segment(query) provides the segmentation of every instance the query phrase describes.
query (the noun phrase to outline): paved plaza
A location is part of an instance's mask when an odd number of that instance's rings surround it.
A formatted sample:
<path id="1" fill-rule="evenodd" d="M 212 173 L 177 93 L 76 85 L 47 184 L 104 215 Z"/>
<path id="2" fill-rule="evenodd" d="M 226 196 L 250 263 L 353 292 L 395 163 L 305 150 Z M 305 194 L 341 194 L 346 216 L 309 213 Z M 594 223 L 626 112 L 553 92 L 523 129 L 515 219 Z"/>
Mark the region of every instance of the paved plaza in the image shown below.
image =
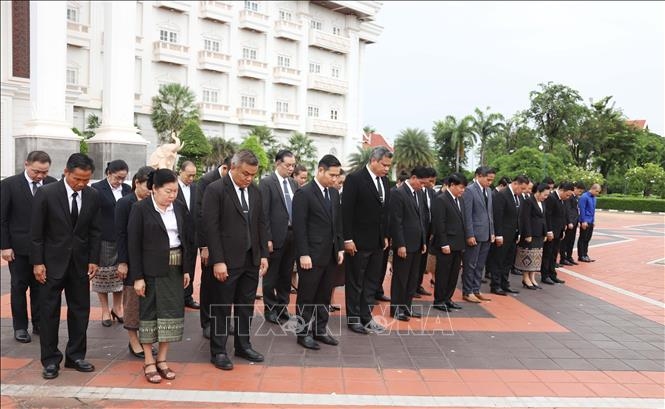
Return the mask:
<path id="1" fill-rule="evenodd" d="M 491 294 L 492 301 L 476 305 L 461 301 L 461 292 L 453 297 L 464 309 L 450 314 L 430 309 L 432 297 L 415 300 L 424 313 L 424 318 L 403 322 L 390 320 L 387 303 L 378 306 L 376 319 L 390 330 L 385 334 L 359 335 L 346 330 L 343 310 L 332 315 L 330 327 L 341 342 L 336 348 L 325 345 L 318 351 L 305 350 L 297 344 L 287 325 L 282 328 L 263 322 L 263 306 L 257 301 L 252 340 L 254 348 L 267 358 L 263 364 L 252 364 L 231 356 L 236 368 L 229 372 L 217 370 L 209 361 L 209 345 L 200 330 L 198 311 L 187 310 L 184 341 L 172 344 L 168 359 L 178 378 L 158 385 L 149 384 L 142 375 L 142 361 L 128 354 L 126 331 L 117 322 L 110 328 L 102 327 L 97 297 L 93 294 L 87 358 L 98 369 L 90 374 L 62 368 L 57 380 L 42 380 L 38 336 L 29 345 L 14 342 L 10 312 L 9 271 L 5 263 L 1 269 L 1 408 L 58 407 L 181 407 L 298 408 L 327 407 L 588 407 L 663 408 L 665 404 L 665 216 L 601 212 L 598 216 L 589 254 L 598 261 L 559 269 L 564 285 L 549 286 L 537 291 L 522 290 L 519 276 L 511 275 L 512 287 L 523 291 L 507 298 Z M 64 306 L 60 334 L 60 348 L 64 350 L 67 334 Z M 343 303 L 343 290 L 336 290 L 336 303 Z M 383 287 L 390 289 L 389 275 Z M 430 290 L 428 274 L 424 283 Z M 482 291 L 490 293 L 485 283 Z"/>

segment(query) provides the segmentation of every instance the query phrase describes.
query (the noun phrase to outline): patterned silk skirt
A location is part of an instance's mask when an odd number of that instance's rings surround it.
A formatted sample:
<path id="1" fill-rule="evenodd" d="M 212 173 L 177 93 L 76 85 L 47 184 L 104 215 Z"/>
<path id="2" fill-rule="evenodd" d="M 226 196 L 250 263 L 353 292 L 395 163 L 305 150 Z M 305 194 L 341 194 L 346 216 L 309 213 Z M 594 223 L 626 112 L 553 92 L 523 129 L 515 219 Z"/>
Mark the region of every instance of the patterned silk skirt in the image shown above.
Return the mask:
<path id="1" fill-rule="evenodd" d="M 139 340 L 142 344 L 158 342 L 173 342 L 182 340 L 184 329 L 184 295 L 182 266 L 170 266 L 167 276 L 157 277 L 145 277 L 146 287 L 145 297 L 139 297 L 140 306 Z"/>
<path id="2" fill-rule="evenodd" d="M 514 264 L 514 268 L 522 272 L 539 272 L 542 264 L 543 246 L 543 238 L 534 238 L 531 244 L 521 241 L 518 245 Z"/>
<path id="3" fill-rule="evenodd" d="M 123 280 L 118 277 L 117 270 L 117 250 L 115 242 L 103 241 L 101 243 L 99 268 L 97 273 L 91 281 L 91 291 L 99 293 L 123 292 Z"/>

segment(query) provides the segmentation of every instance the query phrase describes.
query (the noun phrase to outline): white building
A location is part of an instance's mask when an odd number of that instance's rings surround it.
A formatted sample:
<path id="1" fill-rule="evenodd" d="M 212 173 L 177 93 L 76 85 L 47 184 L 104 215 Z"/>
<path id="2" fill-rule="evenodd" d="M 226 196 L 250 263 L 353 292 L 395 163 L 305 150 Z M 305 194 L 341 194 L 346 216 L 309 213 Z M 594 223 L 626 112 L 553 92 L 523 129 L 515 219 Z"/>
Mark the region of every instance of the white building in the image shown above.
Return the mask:
<path id="1" fill-rule="evenodd" d="M 383 3 L 376 1 L 135 1 L 100 2 L 80 1 L 4 1 L 0 3 L 2 43 L 1 66 L 2 99 L 1 148 L 1 173 L 3 178 L 16 172 L 29 150 L 44 149 L 54 157 L 54 172 L 58 175 L 67 156 L 77 148 L 78 140 L 69 128 L 84 129 L 87 116 L 93 112 L 103 120 L 90 145 L 90 152 L 97 163 L 128 155 L 131 169 L 145 162 L 145 156 L 155 149 L 157 138 L 150 122 L 151 100 L 162 84 L 175 83 L 186 85 L 195 92 L 201 112 L 203 132 L 209 137 L 218 136 L 239 141 L 255 125 L 266 125 L 283 143 L 295 130 L 314 138 L 319 155 L 334 153 L 343 161 L 361 143 L 363 120 L 361 87 L 365 46 L 376 41 L 383 29 L 372 21 Z"/>

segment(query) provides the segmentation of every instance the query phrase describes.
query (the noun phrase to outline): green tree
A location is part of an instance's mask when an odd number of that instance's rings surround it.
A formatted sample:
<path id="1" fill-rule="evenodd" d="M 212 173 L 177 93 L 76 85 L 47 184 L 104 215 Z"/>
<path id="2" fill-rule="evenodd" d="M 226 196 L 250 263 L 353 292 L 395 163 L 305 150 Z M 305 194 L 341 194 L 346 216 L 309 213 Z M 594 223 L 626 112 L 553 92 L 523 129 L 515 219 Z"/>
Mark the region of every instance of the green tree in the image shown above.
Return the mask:
<path id="1" fill-rule="evenodd" d="M 257 175 L 257 181 L 264 174 L 269 171 L 271 162 L 268 158 L 263 146 L 260 141 L 257 135 L 253 134 L 248 134 L 245 138 L 239 147 L 240 150 L 245 149 L 252 151 L 256 155 L 259 162 L 259 169 Z"/>
<path id="2" fill-rule="evenodd" d="M 640 192 L 646 197 L 655 194 L 665 198 L 665 170 L 657 164 L 652 163 L 648 163 L 641 167 L 633 167 L 626 172 L 626 178 L 629 192 L 632 193 Z"/>
<path id="3" fill-rule="evenodd" d="M 211 146 L 211 152 L 202 159 L 204 165 L 207 170 L 221 165 L 226 158 L 231 156 L 237 151 L 237 144 L 232 141 L 219 137 L 215 137 L 208 139 Z"/>
<path id="4" fill-rule="evenodd" d="M 564 85 L 548 82 L 547 84 L 539 83 L 540 90 L 529 92 L 531 106 L 526 112 L 527 117 L 535 122 L 535 130 L 545 138 L 547 152 L 551 151 L 557 141 L 566 141 L 570 136 L 573 131 L 574 126 L 578 121 L 579 116 L 584 112 L 584 107 L 581 103 L 582 99 L 577 91 Z"/>
<path id="5" fill-rule="evenodd" d="M 435 143 L 439 152 L 443 143 L 450 143 L 455 153 L 455 171 L 459 172 L 460 166 L 466 163 L 466 150 L 473 146 L 476 140 L 471 125 L 473 119 L 470 115 L 458 120 L 453 116 L 449 114 L 442 123 L 435 121 Z"/>
<path id="6" fill-rule="evenodd" d="M 317 163 L 317 150 L 311 138 L 299 132 L 294 132 L 289 139 L 288 143 L 290 151 L 295 155 L 296 163 L 304 165 L 311 173 L 315 170 Z"/>
<path id="7" fill-rule="evenodd" d="M 410 172 L 416 165 L 429 166 L 433 166 L 435 161 L 435 157 L 425 130 L 411 128 L 407 128 L 401 132 L 395 140 L 394 145 L 395 152 L 394 161 L 397 167 L 398 172 L 404 170 Z"/>
<path id="8" fill-rule="evenodd" d="M 252 128 L 250 135 L 255 135 L 258 139 L 262 146 L 270 162 L 273 162 L 278 151 L 284 148 L 277 140 L 273 134 L 271 129 L 265 126 L 257 126 Z"/>
<path id="9" fill-rule="evenodd" d="M 456 151 L 451 140 L 452 134 L 448 129 L 443 121 L 435 121 L 432 130 L 432 136 L 434 140 L 434 149 L 437 165 L 436 169 L 439 176 L 444 177 L 455 171 L 456 159 Z"/>
<path id="10" fill-rule="evenodd" d="M 648 163 L 654 163 L 658 164 L 665 169 L 665 138 L 649 131 L 640 131 L 637 135 L 635 150 L 635 155 L 633 165 L 636 166 L 642 166 Z"/>
<path id="11" fill-rule="evenodd" d="M 518 148 L 514 153 L 500 156 L 490 161 L 490 166 L 496 169 L 498 175 L 506 175 L 512 177 L 521 174 L 527 175 L 535 181 L 541 181 L 546 175 L 551 177 L 556 181 L 563 180 L 566 175 L 566 166 L 560 158 L 555 155 L 540 151 L 536 148 L 526 147 Z"/>
<path id="12" fill-rule="evenodd" d="M 348 158 L 349 165 L 350 167 L 349 172 L 354 172 L 360 169 L 369 163 L 370 156 L 371 152 L 371 148 L 363 148 L 362 146 L 358 146 L 356 152 L 350 154 Z"/>
<path id="13" fill-rule="evenodd" d="M 80 142 L 80 153 L 88 154 L 89 150 L 87 140 L 93 137 L 96 133 L 96 129 L 101 126 L 101 121 L 97 115 L 93 114 L 89 114 L 87 118 L 86 129 L 83 131 L 81 131 L 77 128 L 73 127 L 72 130 L 75 134 L 83 138 Z"/>
<path id="14" fill-rule="evenodd" d="M 198 124 L 196 120 L 189 120 L 184 126 L 179 136 L 184 145 L 183 149 L 179 153 L 180 157 L 179 164 L 186 160 L 190 160 L 195 163 L 197 170 L 197 174 L 201 174 L 205 168 L 204 162 L 204 158 L 211 153 L 212 149 L 211 145 Z"/>
<path id="15" fill-rule="evenodd" d="M 158 94 L 152 98 L 152 108 L 151 119 L 153 127 L 159 136 L 159 142 L 165 142 L 174 133 L 178 136 L 185 125 L 189 120 L 199 121 L 200 113 L 195 101 L 195 94 L 186 86 L 174 83 L 160 86 Z"/>
<path id="16" fill-rule="evenodd" d="M 500 132 L 504 126 L 503 122 L 505 119 L 501 113 L 489 113 L 490 107 L 488 106 L 484 112 L 477 108 L 474 110 L 475 116 L 472 117 L 471 124 L 471 129 L 477 139 L 480 143 L 480 161 L 481 165 L 486 165 L 486 157 L 485 152 L 487 143 L 489 139 Z"/>

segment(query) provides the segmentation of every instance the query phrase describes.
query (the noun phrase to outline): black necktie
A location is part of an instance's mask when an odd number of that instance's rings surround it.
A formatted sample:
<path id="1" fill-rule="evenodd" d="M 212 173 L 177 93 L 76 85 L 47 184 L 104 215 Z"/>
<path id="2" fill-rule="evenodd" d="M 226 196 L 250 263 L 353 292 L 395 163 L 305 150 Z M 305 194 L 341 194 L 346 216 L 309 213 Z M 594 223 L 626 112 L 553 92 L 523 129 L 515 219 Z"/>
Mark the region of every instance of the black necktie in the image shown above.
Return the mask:
<path id="1" fill-rule="evenodd" d="M 416 203 L 417 208 L 418 206 L 417 192 L 414 189 L 413 194 L 413 196 Z"/>
<path id="2" fill-rule="evenodd" d="M 485 188 L 483 188 L 483 192 L 485 204 L 486 208 L 488 205 L 488 199 L 487 192 Z"/>
<path id="3" fill-rule="evenodd" d="M 324 188 L 324 197 L 325 201 L 328 211 L 331 211 L 331 202 L 328 190 L 328 188 Z"/>
<path id="4" fill-rule="evenodd" d="M 460 210 L 461 213 L 461 208 L 457 197 L 455 197 L 454 200 L 457 206 L 458 210 Z"/>
<path id="5" fill-rule="evenodd" d="M 32 193 L 33 197 L 35 195 L 37 190 L 39 186 L 38 187 L 38 182 L 34 181 L 32 183 Z"/>
<path id="6" fill-rule="evenodd" d="M 514 195 L 514 199 L 516 207 L 519 207 L 519 200 L 517 195 Z"/>
<path id="7" fill-rule="evenodd" d="M 377 188 L 379 196 L 381 203 L 384 203 L 384 198 L 381 180 L 380 179 L 378 176 L 376 176 Z"/>
<path id="8" fill-rule="evenodd" d="M 245 193 L 244 188 L 239 188 L 241 196 L 241 206 L 243 210 L 243 215 L 246 221 L 246 249 L 247 251 L 251 250 L 251 236 L 250 225 L 249 208 L 247 202 L 245 198 Z"/>
<path id="9" fill-rule="evenodd" d="M 78 194 L 79 193 L 75 192 L 70 196 L 72 197 L 71 210 L 71 217 L 72 227 L 75 227 L 76 225 L 79 211 L 78 210 L 77 198 Z"/>

